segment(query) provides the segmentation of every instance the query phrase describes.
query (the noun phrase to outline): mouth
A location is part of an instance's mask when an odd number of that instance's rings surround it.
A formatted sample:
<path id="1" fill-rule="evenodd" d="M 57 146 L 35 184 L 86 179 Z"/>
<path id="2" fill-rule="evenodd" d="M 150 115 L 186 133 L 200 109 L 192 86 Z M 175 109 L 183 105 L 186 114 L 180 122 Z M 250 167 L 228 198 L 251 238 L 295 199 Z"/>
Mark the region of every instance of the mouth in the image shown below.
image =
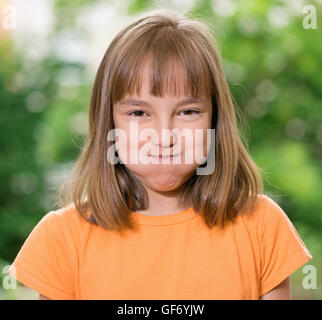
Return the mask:
<path id="1" fill-rule="evenodd" d="M 180 155 L 181 154 L 176 154 L 174 155 L 152 155 L 150 156 L 154 158 L 165 159 L 170 158 L 170 159 Z"/>

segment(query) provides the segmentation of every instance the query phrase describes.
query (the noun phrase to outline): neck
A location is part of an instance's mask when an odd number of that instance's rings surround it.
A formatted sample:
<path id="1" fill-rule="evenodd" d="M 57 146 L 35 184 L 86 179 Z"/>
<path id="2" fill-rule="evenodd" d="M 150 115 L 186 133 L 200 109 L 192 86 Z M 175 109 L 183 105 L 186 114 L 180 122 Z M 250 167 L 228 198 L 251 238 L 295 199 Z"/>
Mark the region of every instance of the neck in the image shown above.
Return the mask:
<path id="1" fill-rule="evenodd" d="M 179 207 L 177 203 L 179 196 L 183 186 L 173 191 L 166 191 L 162 192 L 153 190 L 146 187 L 148 195 L 148 207 L 146 210 L 136 211 L 139 213 L 148 215 L 155 216 L 165 215 L 182 211 L 187 209 L 187 207 Z"/>

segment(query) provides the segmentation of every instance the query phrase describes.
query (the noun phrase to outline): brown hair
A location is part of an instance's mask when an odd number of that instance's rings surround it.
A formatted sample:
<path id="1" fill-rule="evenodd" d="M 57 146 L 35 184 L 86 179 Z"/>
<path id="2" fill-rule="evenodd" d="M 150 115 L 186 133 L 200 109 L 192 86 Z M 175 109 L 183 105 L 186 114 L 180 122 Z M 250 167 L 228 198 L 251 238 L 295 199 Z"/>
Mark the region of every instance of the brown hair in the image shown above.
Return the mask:
<path id="1" fill-rule="evenodd" d="M 106 160 L 107 152 L 113 142 L 106 139 L 108 132 L 114 128 L 113 117 L 113 104 L 119 101 L 127 94 L 131 95 L 135 91 L 139 95 L 141 84 L 141 73 L 143 64 L 151 58 L 152 64 L 152 71 L 150 79 L 150 94 L 163 97 L 164 90 L 176 94 L 175 72 L 172 63 L 180 62 L 185 73 L 184 93 L 199 96 L 201 92 L 212 98 L 213 108 L 212 128 L 216 129 L 215 148 L 215 171 L 209 175 L 194 175 L 186 182 L 178 200 L 180 207 L 193 207 L 195 211 L 200 213 L 209 228 L 216 225 L 224 227 L 229 221 L 233 222 L 238 213 L 247 208 L 249 212 L 257 205 L 258 195 L 262 193 L 264 188 L 260 171 L 249 155 L 241 139 L 238 127 L 236 113 L 222 67 L 221 61 L 212 32 L 208 26 L 200 20 L 166 10 L 159 9 L 146 13 L 121 30 L 111 42 L 99 66 L 92 91 L 89 112 L 89 133 L 83 149 L 70 175 L 74 176 L 65 193 L 64 188 L 66 182 L 61 186 L 58 201 L 60 206 L 65 206 L 71 201 L 84 219 L 109 230 L 122 230 L 135 228 L 130 215 L 131 211 L 147 209 L 147 193 L 141 182 L 121 163 L 113 164 Z"/>

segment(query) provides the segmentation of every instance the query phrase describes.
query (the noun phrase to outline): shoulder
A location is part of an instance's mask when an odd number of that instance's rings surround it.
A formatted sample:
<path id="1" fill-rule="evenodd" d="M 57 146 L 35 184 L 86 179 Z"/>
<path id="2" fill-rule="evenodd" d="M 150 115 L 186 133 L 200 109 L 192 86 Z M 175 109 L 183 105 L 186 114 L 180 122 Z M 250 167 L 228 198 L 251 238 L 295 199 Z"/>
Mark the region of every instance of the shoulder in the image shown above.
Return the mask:
<path id="1" fill-rule="evenodd" d="M 244 211 L 241 214 L 238 219 L 239 224 L 248 230 L 252 234 L 257 235 L 257 238 L 260 239 L 266 234 L 267 236 L 278 233 L 280 231 L 285 231 L 286 229 L 293 230 L 294 227 L 291 221 L 280 205 L 268 195 L 263 194 L 258 196 L 258 200 L 256 205 L 250 212 Z"/>
<path id="2" fill-rule="evenodd" d="M 67 222 L 80 224 L 84 224 L 88 223 L 81 215 L 79 211 L 77 209 L 74 204 L 71 203 L 65 207 L 64 207 L 48 212 L 44 218 L 52 222 L 53 223 L 65 223 Z"/>
<path id="3" fill-rule="evenodd" d="M 263 232 L 266 230 L 271 230 L 276 232 L 280 229 L 294 229 L 294 227 L 289 217 L 280 205 L 270 197 L 266 195 L 264 196 L 265 202 L 263 206 L 263 210 L 261 220 L 261 224 Z"/>
<path id="4" fill-rule="evenodd" d="M 280 205 L 269 196 L 264 194 L 258 196 L 257 204 L 253 210 L 248 214 L 246 219 L 251 223 L 260 224 L 264 223 L 268 221 L 275 222 L 282 220 L 288 221 L 289 219 L 288 217 Z"/>
<path id="5" fill-rule="evenodd" d="M 48 212 L 40 221 L 37 226 L 37 227 L 45 223 L 45 229 L 51 234 L 67 235 L 81 234 L 83 229 L 91 224 L 83 218 L 77 209 L 74 204 L 69 204 L 68 206 L 64 207 L 54 210 Z"/>
<path id="6" fill-rule="evenodd" d="M 292 252 L 304 251 L 309 255 L 309 253 L 291 220 L 279 204 L 270 197 L 266 195 L 261 195 L 258 207 L 251 214 L 248 219 L 243 218 L 244 223 L 253 233 L 257 235 L 257 238 L 266 248 L 285 244 L 285 248 L 288 247 Z"/>

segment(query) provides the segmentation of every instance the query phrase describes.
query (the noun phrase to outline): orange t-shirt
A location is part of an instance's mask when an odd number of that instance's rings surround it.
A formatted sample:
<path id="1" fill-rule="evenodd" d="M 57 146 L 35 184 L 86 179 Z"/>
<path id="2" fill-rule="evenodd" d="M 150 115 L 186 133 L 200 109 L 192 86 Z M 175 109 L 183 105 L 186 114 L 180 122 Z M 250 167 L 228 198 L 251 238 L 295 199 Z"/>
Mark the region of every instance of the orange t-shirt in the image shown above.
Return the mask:
<path id="1" fill-rule="evenodd" d="M 241 214 L 237 218 L 236 223 L 230 224 L 223 230 L 216 227 L 209 229 L 192 208 L 172 214 L 153 216 L 132 212 L 135 220 L 139 225 L 139 232 L 127 231 L 122 236 L 116 231 L 105 230 L 84 220 L 73 206 L 49 212 L 40 220 L 24 243 L 9 270 L 10 274 L 23 284 L 51 299 L 148 299 L 152 300 L 169 299 L 257 299 L 272 289 L 287 277 L 312 258 L 293 225 L 282 209 L 269 197 L 265 195 L 261 198 L 259 206 L 249 217 Z"/>

